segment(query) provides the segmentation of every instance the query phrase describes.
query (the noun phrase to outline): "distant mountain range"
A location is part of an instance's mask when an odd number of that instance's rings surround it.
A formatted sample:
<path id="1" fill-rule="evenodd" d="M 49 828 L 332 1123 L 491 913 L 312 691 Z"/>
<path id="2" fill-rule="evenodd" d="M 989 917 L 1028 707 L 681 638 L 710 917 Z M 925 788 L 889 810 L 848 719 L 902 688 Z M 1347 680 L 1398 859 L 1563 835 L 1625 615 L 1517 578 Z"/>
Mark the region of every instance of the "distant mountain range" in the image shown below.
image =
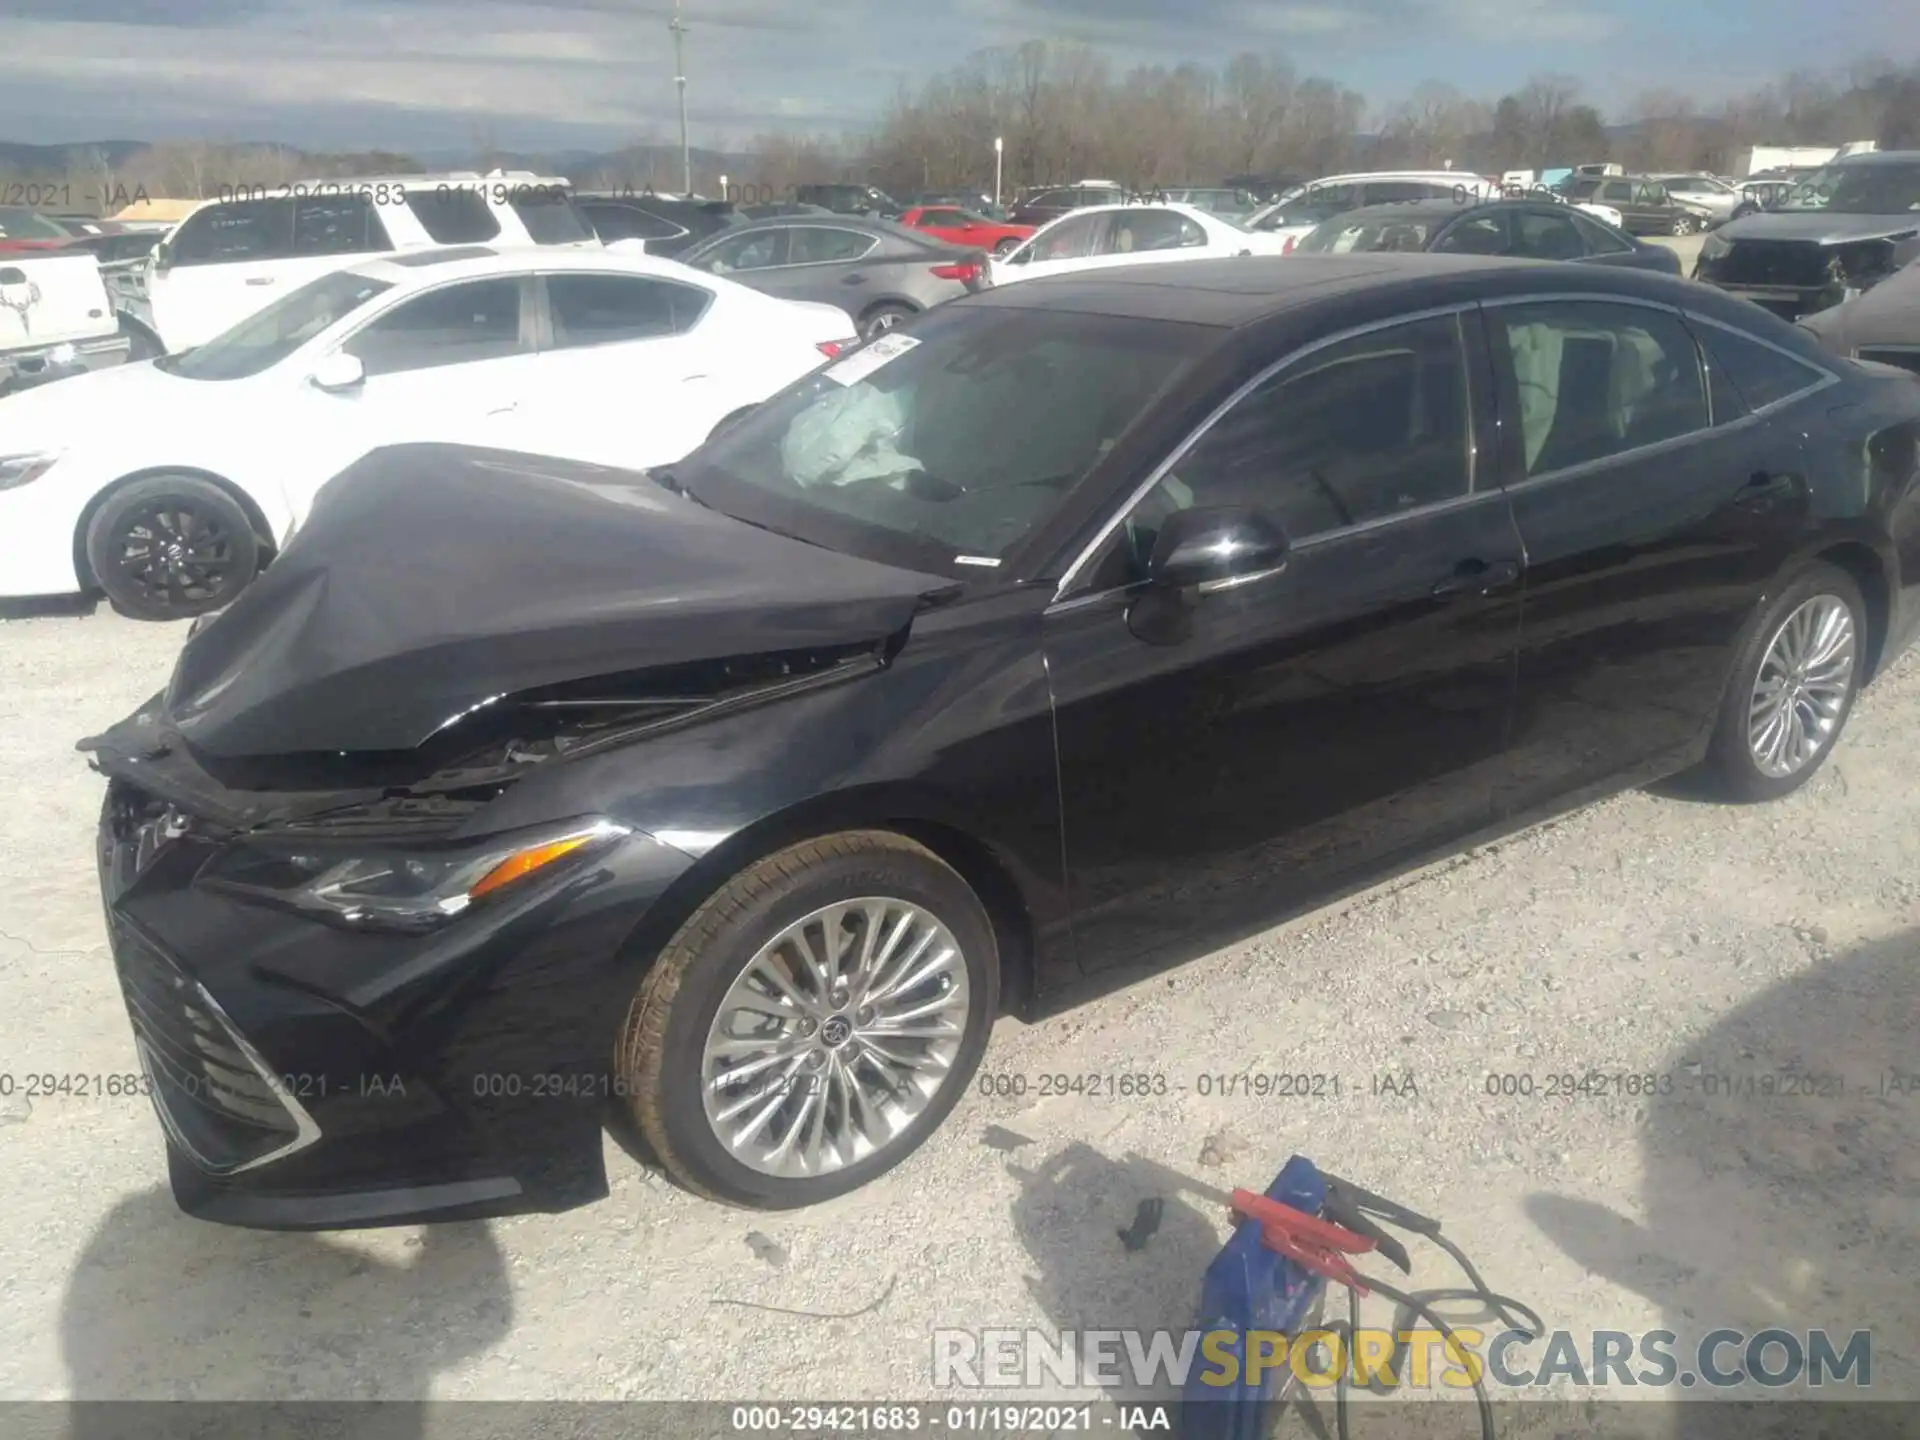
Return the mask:
<path id="1" fill-rule="evenodd" d="M 608 151 L 573 149 L 544 153 L 493 151 L 483 157 L 480 151 L 446 149 L 402 152 L 425 171 L 475 170 L 495 168 L 524 169 L 581 180 L 603 171 L 657 170 L 664 185 L 677 172 L 681 156 L 677 147 L 655 145 Z M 60 174 L 79 167 L 90 154 L 98 154 L 117 171 L 157 145 L 141 141 L 113 139 L 60 145 L 37 145 L 0 141 L 0 171 L 40 174 Z M 344 153 L 303 150 L 297 147 L 249 141 L 217 144 L 214 148 L 228 152 L 256 151 L 313 158 L 318 164 Z M 748 156 L 696 147 L 690 152 L 696 172 L 720 171 L 749 164 Z"/>

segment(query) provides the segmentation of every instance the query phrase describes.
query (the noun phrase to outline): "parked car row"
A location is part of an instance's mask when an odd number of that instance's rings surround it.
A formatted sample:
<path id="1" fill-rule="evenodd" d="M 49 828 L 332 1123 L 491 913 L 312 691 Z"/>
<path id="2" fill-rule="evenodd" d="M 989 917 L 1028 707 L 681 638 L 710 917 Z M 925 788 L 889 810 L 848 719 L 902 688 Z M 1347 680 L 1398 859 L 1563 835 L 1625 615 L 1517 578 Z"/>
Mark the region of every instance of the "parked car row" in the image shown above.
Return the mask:
<path id="1" fill-rule="evenodd" d="M 1907 649 L 1920 618 L 1905 558 L 1920 551 L 1920 380 L 1828 354 L 1807 333 L 1717 289 L 1623 263 L 1547 265 L 1468 255 L 1304 253 L 1085 270 L 975 292 L 801 376 L 674 463 L 643 474 L 498 449 L 484 418 L 447 444 L 382 448 L 327 484 L 276 563 L 187 640 L 166 690 L 81 746 L 108 780 L 97 854 L 111 950 L 183 1209 L 224 1224 L 310 1230 L 562 1209 L 606 1196 L 605 1111 L 620 1105 L 663 1166 L 698 1193 L 748 1207 L 793 1208 L 855 1190 L 910 1157 L 969 1089 L 1000 1013 L 1030 1018 L 1515 826 L 1686 769 L 1745 801 L 1791 794 L 1832 756 L 1863 688 Z M 656 257 L 566 251 L 392 256 L 355 263 L 204 349 L 100 382 L 171 387 L 166 405 L 281 353 L 289 370 L 198 414 L 202 429 L 256 415 L 278 461 L 398 378 L 397 405 L 572 403 L 576 423 L 643 428 L 696 392 L 575 348 L 624 342 L 637 315 L 698 343 L 705 323 L 761 305 L 749 349 L 788 308 Z M 100 562 L 172 586 L 177 553 L 241 559 L 244 515 L 228 508 L 220 535 L 177 524 L 186 490 L 102 508 Z M 472 386 L 385 369 L 448 339 L 477 346 Z M 15 512 L 70 461 L 41 459 L 0 495 Z M 1581 222 L 1578 213 L 1501 201 L 1487 215 Z"/>

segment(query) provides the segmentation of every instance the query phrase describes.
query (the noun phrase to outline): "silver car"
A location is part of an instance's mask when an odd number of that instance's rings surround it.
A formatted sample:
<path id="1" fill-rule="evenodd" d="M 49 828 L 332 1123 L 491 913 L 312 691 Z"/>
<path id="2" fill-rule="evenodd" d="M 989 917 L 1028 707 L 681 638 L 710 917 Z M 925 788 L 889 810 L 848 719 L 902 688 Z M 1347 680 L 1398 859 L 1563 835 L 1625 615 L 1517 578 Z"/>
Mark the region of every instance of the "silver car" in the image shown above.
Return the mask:
<path id="1" fill-rule="evenodd" d="M 1730 220 L 1743 200 L 1738 188 L 1712 176 L 1691 172 L 1656 175 L 1649 177 L 1662 183 L 1672 197 L 1706 210 L 1710 216 L 1710 225 L 1718 225 Z"/>

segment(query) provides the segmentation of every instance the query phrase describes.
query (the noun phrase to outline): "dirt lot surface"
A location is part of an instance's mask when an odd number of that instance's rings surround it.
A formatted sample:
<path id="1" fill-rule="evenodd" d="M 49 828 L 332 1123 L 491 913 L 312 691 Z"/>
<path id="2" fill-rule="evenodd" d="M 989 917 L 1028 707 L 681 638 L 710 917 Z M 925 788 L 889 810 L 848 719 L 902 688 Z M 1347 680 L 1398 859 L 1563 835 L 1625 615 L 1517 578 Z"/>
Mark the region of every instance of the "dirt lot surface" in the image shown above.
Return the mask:
<path id="1" fill-rule="evenodd" d="M 692 1199 L 609 1144 L 613 1197 L 565 1216 L 323 1237 L 238 1232 L 181 1218 L 165 1191 L 159 1131 L 144 1099 L 0 1098 L 0 1164 L 9 1222 L 0 1241 L 0 1395 L 11 1397 L 874 1397 L 932 1394 L 930 1330 L 939 1326 L 1185 1327 L 1226 1217 L 1209 1190 L 1263 1184 L 1294 1150 L 1445 1221 L 1490 1279 L 1566 1329 L 1873 1328 L 1875 1390 L 1918 1395 L 1920 1099 L 1865 1093 L 1914 1057 L 1920 866 L 1912 756 L 1920 751 L 1920 668 L 1906 662 L 1863 698 L 1835 761 L 1799 796 L 1755 809 L 1630 793 L 1033 1026 L 1001 1022 L 983 1073 L 1025 1079 L 1026 1096 L 970 1096 L 921 1155 L 864 1192 L 809 1212 L 754 1216 Z M 0 622 L 0 851 L 5 1070 L 11 1075 L 133 1072 L 136 1056 L 104 948 L 90 850 L 100 786 L 71 744 L 160 687 L 182 633 L 102 612 Z M 1338 1095 L 1201 1097 L 1199 1076 L 1246 1072 L 1333 1076 Z M 1042 1074 L 1165 1074 L 1170 1093 L 1137 1098 L 1037 1097 Z M 1594 1071 L 1670 1077 L 1671 1093 L 1546 1095 L 1551 1075 Z M 1765 1096 L 1742 1087 L 1787 1066 L 1842 1079 L 1847 1095 Z M 1164 1201 L 1159 1231 L 1136 1253 L 1117 1240 L 1145 1197 Z M 1489 1075 L 1531 1076 L 1532 1097 L 1489 1095 Z M 1417 1094 L 1374 1093 L 1378 1077 L 1412 1078 Z M 1429 1252 L 1416 1278 L 1453 1284 Z"/>

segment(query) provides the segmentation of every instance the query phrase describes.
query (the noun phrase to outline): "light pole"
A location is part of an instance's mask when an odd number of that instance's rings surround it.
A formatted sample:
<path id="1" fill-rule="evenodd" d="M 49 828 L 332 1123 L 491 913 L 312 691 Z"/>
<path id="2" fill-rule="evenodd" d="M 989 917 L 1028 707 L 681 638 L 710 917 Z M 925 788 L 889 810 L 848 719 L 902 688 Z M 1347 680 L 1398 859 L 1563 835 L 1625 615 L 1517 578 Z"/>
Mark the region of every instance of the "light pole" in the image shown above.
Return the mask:
<path id="1" fill-rule="evenodd" d="M 1004 143 L 1004 137 L 996 136 L 994 140 L 995 168 L 994 203 L 997 209 L 1001 204 Z"/>
<path id="2" fill-rule="evenodd" d="M 673 17 L 668 27 L 673 36 L 675 51 L 676 70 L 675 81 L 678 93 L 679 122 L 684 184 L 683 194 L 690 197 L 693 189 L 686 102 L 686 80 L 684 60 L 684 38 L 686 27 L 681 19 L 680 0 L 675 0 Z"/>

